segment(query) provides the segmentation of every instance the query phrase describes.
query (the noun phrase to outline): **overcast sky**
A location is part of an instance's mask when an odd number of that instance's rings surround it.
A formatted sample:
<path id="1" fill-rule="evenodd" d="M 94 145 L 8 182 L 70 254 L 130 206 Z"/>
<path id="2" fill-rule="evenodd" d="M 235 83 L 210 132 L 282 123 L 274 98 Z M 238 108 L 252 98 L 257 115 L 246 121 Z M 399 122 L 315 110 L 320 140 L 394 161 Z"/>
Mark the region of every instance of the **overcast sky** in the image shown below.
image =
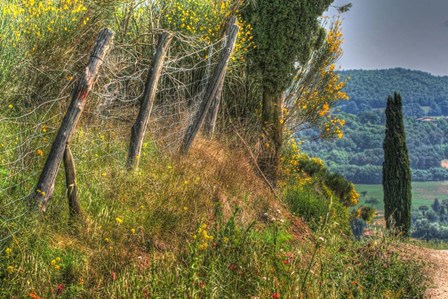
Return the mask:
<path id="1" fill-rule="evenodd" d="M 333 4 L 338 5 L 352 2 L 353 6 L 351 10 L 343 15 L 344 55 L 340 62 L 343 69 L 376 69 L 396 67 L 401 67 L 425 71 L 438 75 L 448 75 L 448 0 L 336 0 Z M 331 9 L 329 13 L 334 13 L 336 9 Z"/>

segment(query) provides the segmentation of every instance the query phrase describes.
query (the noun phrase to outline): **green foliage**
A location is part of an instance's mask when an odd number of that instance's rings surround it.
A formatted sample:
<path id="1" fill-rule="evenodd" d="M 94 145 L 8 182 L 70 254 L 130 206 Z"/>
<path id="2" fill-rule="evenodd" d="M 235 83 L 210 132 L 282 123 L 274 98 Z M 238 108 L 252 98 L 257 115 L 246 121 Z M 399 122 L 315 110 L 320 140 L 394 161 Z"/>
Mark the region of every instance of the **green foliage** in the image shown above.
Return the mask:
<path id="1" fill-rule="evenodd" d="M 250 75 L 258 79 L 261 84 L 261 92 L 263 98 L 261 121 L 265 139 L 262 143 L 263 147 L 258 163 L 268 179 L 275 185 L 277 181 L 279 162 L 279 157 L 283 141 L 283 99 L 282 94 L 292 83 L 297 63 L 305 64 L 309 59 L 312 52 L 322 46 L 318 41 L 323 42 L 324 32 L 318 19 L 334 0 L 283 0 L 277 1 L 261 0 L 254 2 L 250 2 L 242 11 L 242 16 L 245 21 L 252 26 L 254 47 L 247 54 L 249 63 Z"/>
<path id="2" fill-rule="evenodd" d="M 413 226 L 412 233 L 412 237 L 420 239 L 427 240 L 443 241 L 448 242 L 448 200 L 444 200 L 440 201 L 436 198 L 430 208 L 427 206 L 421 206 L 418 210 L 414 210 L 412 214 L 412 220 Z"/>
<path id="3" fill-rule="evenodd" d="M 288 205 L 290 210 L 297 215 L 301 217 L 309 224 L 312 229 L 316 230 L 322 227 L 325 223 L 329 214 L 330 208 L 332 208 L 332 201 L 323 199 L 320 195 L 315 192 L 312 185 L 304 185 L 306 186 L 292 188 L 287 190 L 284 196 L 285 201 Z"/>
<path id="4" fill-rule="evenodd" d="M 448 172 L 440 167 L 442 161 L 448 157 L 448 145 L 447 141 L 448 121 L 445 117 L 448 113 L 444 103 L 448 100 L 447 77 L 438 77 L 422 72 L 399 69 L 373 71 L 346 71 L 340 72 L 341 76 L 351 76 L 345 89 L 350 98 L 348 102 L 341 103 L 340 108 L 342 112 L 340 117 L 345 119 L 344 138 L 340 140 L 307 142 L 302 145 L 303 151 L 314 155 L 326 161 L 330 170 L 339 173 L 351 181 L 360 184 L 381 184 L 381 166 L 383 161 L 382 144 L 384 133 L 385 118 L 384 113 L 385 103 L 384 99 L 391 88 L 402 91 L 404 119 L 413 181 L 439 181 L 448 180 Z M 425 121 L 421 116 L 432 116 Z"/>
<path id="5" fill-rule="evenodd" d="M 95 41 L 97 33 L 101 28 L 110 23 L 113 17 L 113 13 L 121 0 L 103 0 L 99 1 L 69 0 L 58 1 L 54 0 L 43 1 L 25 0 L 8 0 L 0 2 L 0 18 L 7 23 L 0 26 L 1 49 L 0 54 L 0 83 L 2 87 L 0 91 L 0 98 L 15 106 L 16 112 L 29 112 L 29 107 L 35 107 L 49 99 L 60 98 L 59 92 L 65 88 L 69 88 L 71 82 L 77 71 L 83 66 L 79 65 L 79 57 L 82 57 Z"/>
<path id="6" fill-rule="evenodd" d="M 338 197 L 345 206 L 352 206 L 358 203 L 359 194 L 355 190 L 355 188 L 353 184 L 341 175 L 336 173 L 327 173 L 324 178 L 324 182 L 327 187 Z"/>
<path id="7" fill-rule="evenodd" d="M 411 188 L 411 177 L 407 146 L 406 145 L 406 137 L 402 113 L 402 103 L 401 96 L 396 92 L 393 98 L 389 97 L 387 101 L 386 116 L 386 132 L 383 146 L 384 150 L 383 177 L 384 207 L 386 221 L 388 229 L 396 229 L 401 233 L 408 237 L 411 223 L 411 203 L 412 199 Z"/>
<path id="8" fill-rule="evenodd" d="M 360 218 L 364 220 L 365 222 L 370 223 L 374 218 L 376 214 L 376 210 L 374 208 L 367 206 L 361 206 L 359 209 Z"/>
<path id="9" fill-rule="evenodd" d="M 292 177 L 300 180 L 308 176 L 318 182 L 322 190 L 327 193 L 331 193 L 331 196 L 335 196 L 344 206 L 348 207 L 356 205 L 359 200 L 359 194 L 356 192 L 355 187 L 352 183 L 339 174 L 330 172 L 321 159 L 313 158 L 310 159 L 306 154 L 296 154 L 297 148 L 289 146 L 291 147 L 285 151 L 285 161 L 288 161 L 285 166 L 287 174 Z"/>
<path id="10" fill-rule="evenodd" d="M 306 155 L 302 154 L 298 154 L 296 144 L 293 143 L 285 149 L 286 162 L 284 166 L 287 177 L 285 181 L 284 194 L 284 199 L 293 213 L 300 216 L 315 230 L 324 228 L 330 223 L 338 223 L 339 230 L 343 232 L 348 232 L 349 222 L 348 207 L 357 203 L 358 194 L 356 192 L 353 185 L 342 177 L 336 175 L 328 171 L 321 160 L 314 158 L 310 158 Z M 336 177 L 341 179 L 339 180 L 333 179 Z"/>
<path id="11" fill-rule="evenodd" d="M 249 58 L 252 62 L 252 66 L 256 72 L 260 72 L 262 77 L 263 87 L 268 94 L 278 95 L 288 87 L 294 73 L 295 63 L 299 62 L 303 63 L 307 61 L 312 51 L 316 48 L 318 37 L 323 33 L 320 29 L 320 24 L 317 19 L 329 6 L 334 0 L 308 0 L 278 1 L 260 0 L 249 4 L 243 11 L 242 15 L 245 20 L 253 26 L 253 38 L 256 47 L 249 52 Z"/>
<path id="12" fill-rule="evenodd" d="M 351 99 L 350 103 L 346 103 L 341 109 L 348 113 L 357 114 L 368 111 L 368 108 L 375 109 L 385 107 L 383 99 L 387 97 L 391 90 L 395 90 L 401 94 L 403 98 L 403 108 L 406 115 L 411 116 L 422 116 L 419 111 L 424 111 L 430 108 L 427 115 L 448 115 L 448 112 L 446 104 L 448 100 L 448 77 L 434 76 L 428 73 L 400 68 L 377 70 L 360 70 L 340 71 L 342 77 L 348 76 L 350 79 L 345 89 Z M 420 108 L 414 111 L 407 106 L 415 104 Z"/>

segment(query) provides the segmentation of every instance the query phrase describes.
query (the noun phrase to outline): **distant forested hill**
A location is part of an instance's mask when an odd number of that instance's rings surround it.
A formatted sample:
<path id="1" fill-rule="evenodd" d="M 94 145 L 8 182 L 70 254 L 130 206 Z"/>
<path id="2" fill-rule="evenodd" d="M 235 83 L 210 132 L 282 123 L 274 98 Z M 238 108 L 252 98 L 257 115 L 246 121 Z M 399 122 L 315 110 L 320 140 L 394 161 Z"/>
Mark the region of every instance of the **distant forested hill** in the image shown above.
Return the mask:
<path id="1" fill-rule="evenodd" d="M 421 116 L 428 115 L 433 116 L 448 115 L 448 76 L 442 77 L 419 71 L 408 70 L 400 68 L 395 69 L 379 70 L 358 70 L 344 71 L 340 72 L 341 76 L 345 77 L 349 76 L 350 80 L 346 87 L 346 91 L 351 99 L 344 107 L 343 111 L 356 114 L 367 111 L 373 108 L 384 108 L 387 96 L 394 91 L 400 92 L 404 100 L 406 114 L 410 116 Z"/>
<path id="2" fill-rule="evenodd" d="M 356 183 L 381 183 L 383 153 L 382 146 L 384 135 L 384 111 L 387 96 L 395 91 L 399 92 L 403 95 L 407 139 L 414 181 L 448 180 L 448 170 L 441 167 L 441 161 L 448 158 L 448 77 L 439 77 L 423 72 L 397 68 L 385 70 L 353 70 L 340 72 L 343 77 L 350 76 L 346 91 L 350 97 L 350 101 L 344 103 L 339 107 L 342 115 L 347 121 L 344 138 L 340 140 L 311 142 L 307 142 L 307 132 L 299 132 L 299 138 L 305 141 L 301 149 L 311 155 L 320 157 L 326 161 L 331 170 L 338 172 Z"/>

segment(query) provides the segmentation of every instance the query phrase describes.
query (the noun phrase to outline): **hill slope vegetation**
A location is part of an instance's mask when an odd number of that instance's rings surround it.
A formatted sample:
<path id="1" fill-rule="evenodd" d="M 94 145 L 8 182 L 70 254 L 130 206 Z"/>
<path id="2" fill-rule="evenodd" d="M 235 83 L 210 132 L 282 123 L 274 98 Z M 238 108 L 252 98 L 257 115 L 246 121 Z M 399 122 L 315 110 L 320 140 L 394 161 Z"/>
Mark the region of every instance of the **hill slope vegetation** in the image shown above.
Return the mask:
<path id="1" fill-rule="evenodd" d="M 364 70 L 342 71 L 340 75 L 351 77 L 345 89 L 351 100 L 342 104 L 339 108 L 343 117 L 347 120 L 344 139 L 329 141 L 305 142 L 302 149 L 327 161 L 330 169 L 339 173 L 356 183 L 381 183 L 381 170 L 383 158 L 382 144 L 384 137 L 384 126 L 385 122 L 384 111 L 387 96 L 396 90 L 403 95 L 403 106 L 405 117 L 405 126 L 412 170 L 413 180 L 418 181 L 436 181 L 448 179 L 448 171 L 441 166 L 443 160 L 448 157 L 448 77 L 438 77 L 427 73 L 397 68 L 396 69 L 368 71 Z M 309 135 L 306 131 L 301 137 L 305 139 Z"/>

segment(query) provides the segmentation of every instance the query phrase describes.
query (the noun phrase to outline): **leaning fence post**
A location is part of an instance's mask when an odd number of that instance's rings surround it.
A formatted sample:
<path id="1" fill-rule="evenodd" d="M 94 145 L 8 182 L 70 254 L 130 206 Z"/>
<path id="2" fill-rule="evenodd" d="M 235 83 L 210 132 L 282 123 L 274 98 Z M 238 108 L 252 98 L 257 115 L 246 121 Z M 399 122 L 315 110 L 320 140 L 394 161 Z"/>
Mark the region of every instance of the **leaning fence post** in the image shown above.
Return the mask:
<path id="1" fill-rule="evenodd" d="M 203 123 L 212 103 L 216 96 L 220 85 L 224 79 L 227 67 L 232 53 L 234 49 L 239 29 L 238 25 L 233 25 L 229 31 L 230 32 L 227 38 L 228 42 L 222 51 L 221 54 L 220 60 L 208 85 L 203 99 L 194 120 L 187 130 L 183 142 L 181 149 L 181 154 L 187 154 L 193 142 Z"/>
<path id="2" fill-rule="evenodd" d="M 208 138 L 212 138 L 215 131 L 217 119 L 218 114 L 223 91 L 224 84 L 224 80 L 225 79 L 221 80 L 215 97 L 208 111 L 204 126 L 204 130 Z M 231 32 L 232 26 L 236 25 L 237 19 L 235 16 L 232 16 L 227 24 L 226 29 L 223 45 L 223 49 L 228 42 L 228 38 Z"/>
<path id="3" fill-rule="evenodd" d="M 128 169 L 133 169 L 137 167 L 141 153 L 143 141 L 145 133 L 151 112 L 157 91 L 158 84 L 161 74 L 164 62 L 172 36 L 166 32 L 163 32 L 159 37 L 158 44 L 151 65 L 146 84 L 142 102 L 138 116 L 131 130 L 131 138 L 128 155 L 127 163 Z"/>
<path id="4" fill-rule="evenodd" d="M 62 161 L 66 146 L 74 131 L 86 103 L 86 99 L 94 84 L 98 73 L 99 68 L 103 62 L 112 41 L 114 33 L 107 28 L 102 30 L 99 34 L 90 56 L 88 65 L 84 73 L 77 83 L 73 92 L 71 101 L 68 109 L 55 138 L 36 187 L 32 196 L 42 211 L 45 211 L 49 200 L 54 190 L 55 179 L 59 168 Z"/>
<path id="5" fill-rule="evenodd" d="M 63 159 L 65 172 L 66 184 L 67 193 L 69 209 L 70 220 L 73 220 L 80 216 L 81 212 L 80 206 L 78 198 L 78 191 L 76 181 L 76 171 L 73 156 L 70 149 L 69 144 L 67 144 L 65 150 Z"/>

